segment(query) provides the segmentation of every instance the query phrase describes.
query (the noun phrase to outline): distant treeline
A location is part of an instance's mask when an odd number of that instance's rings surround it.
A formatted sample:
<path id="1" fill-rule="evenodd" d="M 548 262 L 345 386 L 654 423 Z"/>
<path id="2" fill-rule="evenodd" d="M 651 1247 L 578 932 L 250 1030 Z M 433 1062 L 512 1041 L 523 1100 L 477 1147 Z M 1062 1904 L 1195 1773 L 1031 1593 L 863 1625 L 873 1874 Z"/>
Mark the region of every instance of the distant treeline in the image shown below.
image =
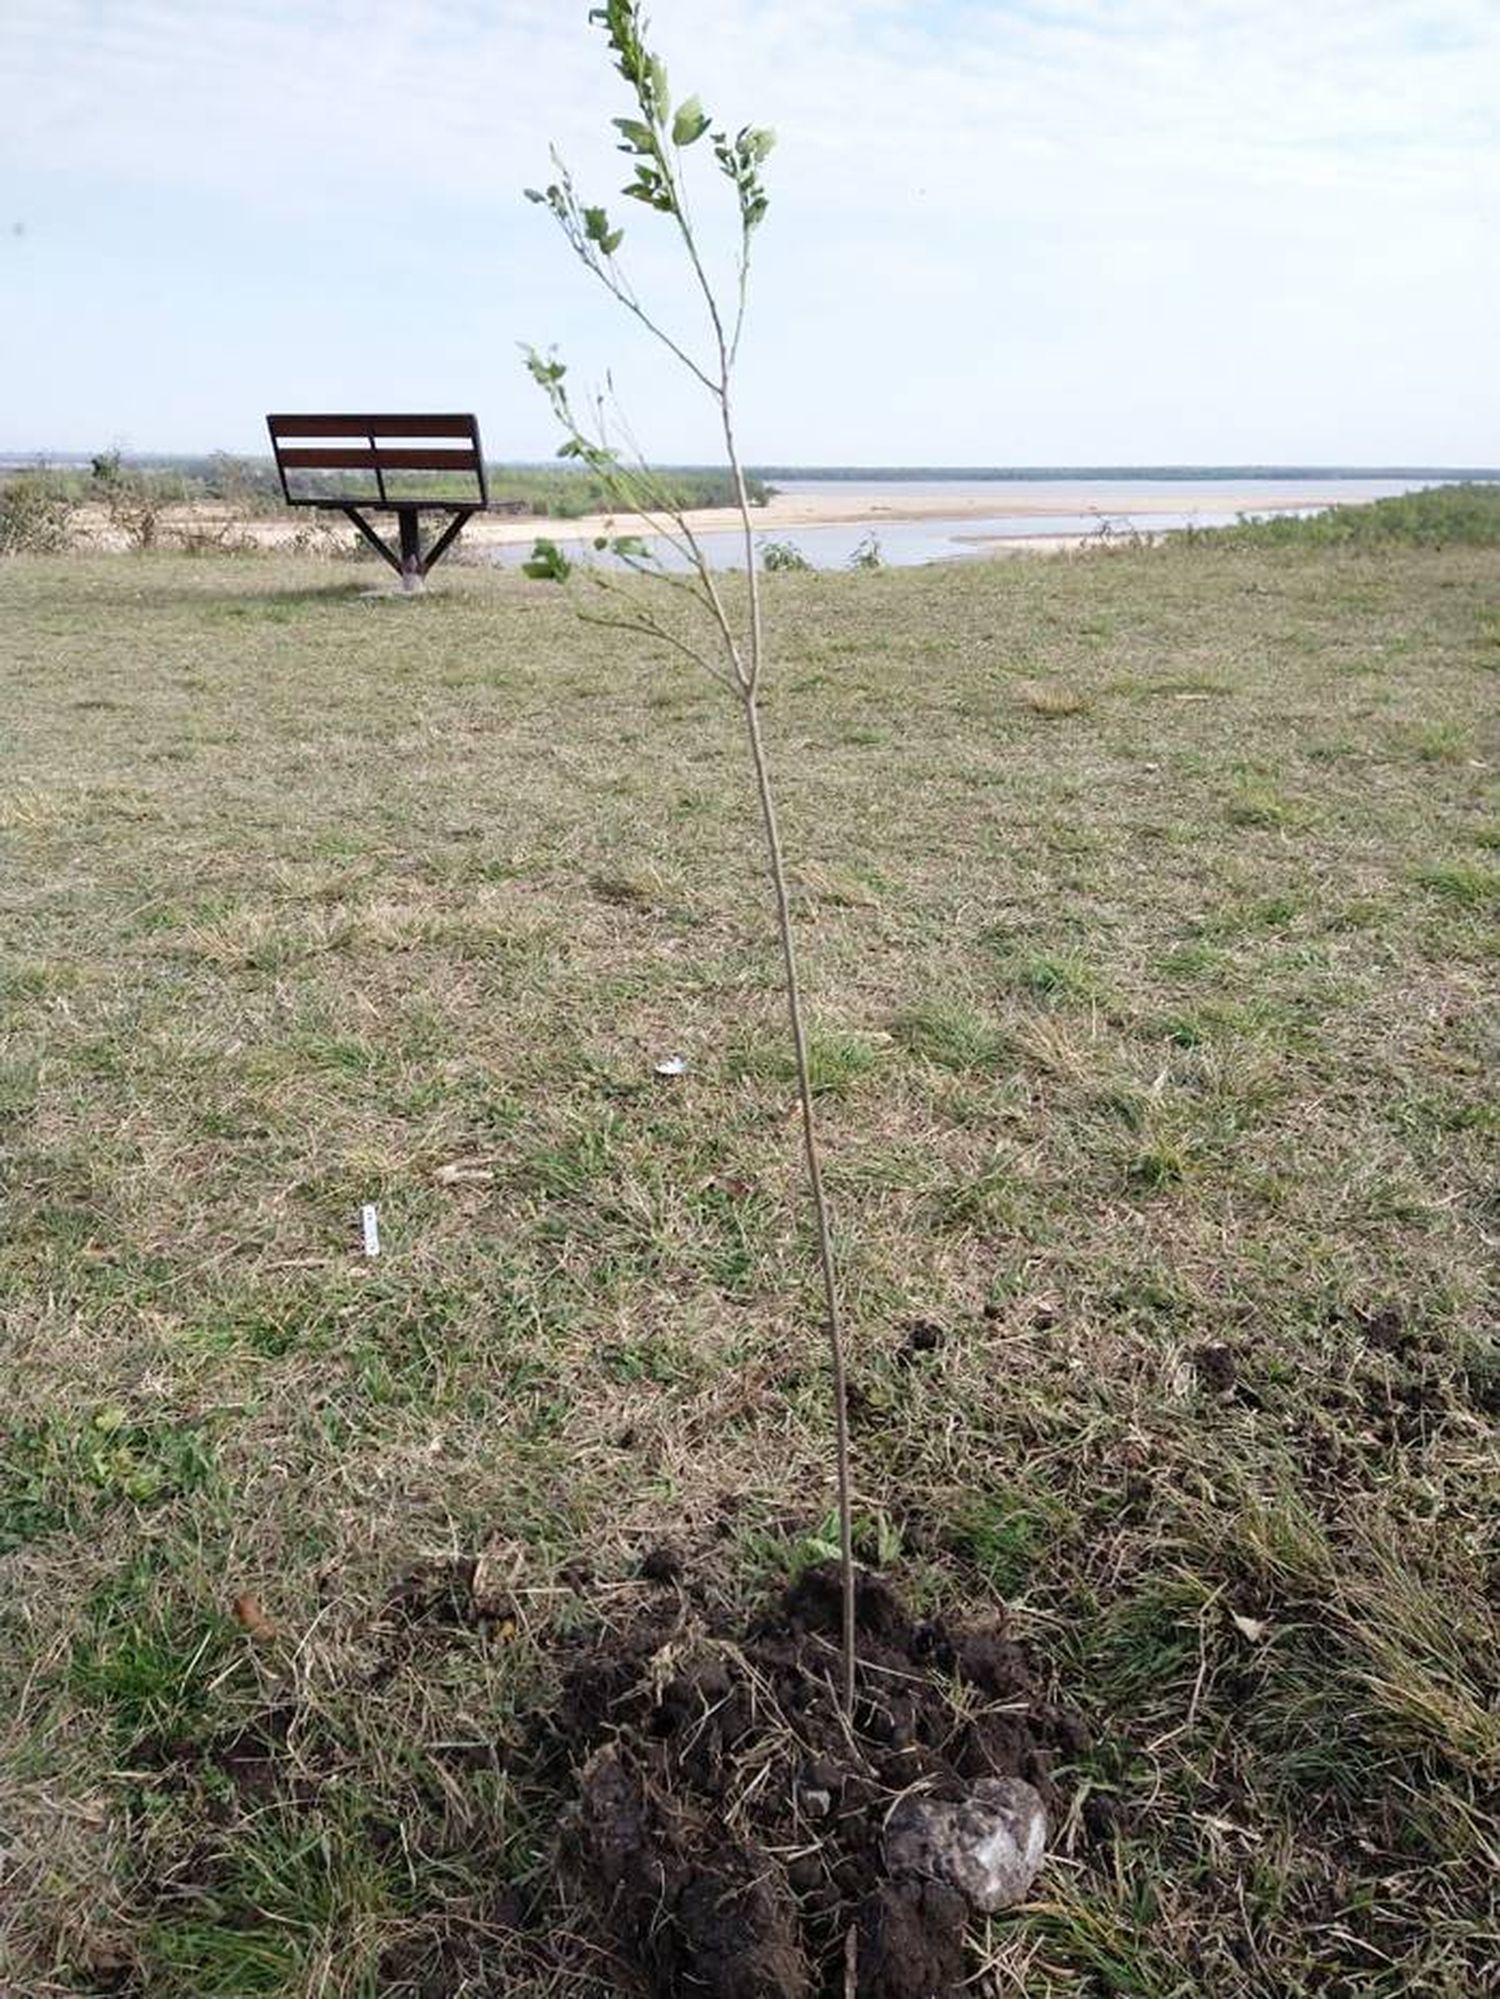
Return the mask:
<path id="1" fill-rule="evenodd" d="M 492 503 L 523 502 L 537 516 L 565 519 L 610 510 L 614 504 L 603 482 L 585 469 L 549 466 L 531 467 L 486 466 Z M 736 504 L 736 493 L 730 473 L 718 468 L 660 468 L 654 475 L 656 485 L 671 505 L 682 509 L 727 507 Z M 747 475 L 747 489 L 752 505 L 764 506 L 772 491 L 761 478 Z"/>
<path id="2" fill-rule="evenodd" d="M 1217 465 L 899 466 L 799 466 L 786 464 L 757 466 L 757 476 L 765 481 L 806 480 L 860 482 L 893 481 L 1183 481 L 1223 480 L 1430 479 L 1478 481 L 1500 480 L 1500 468 L 1408 466 L 1272 465 L 1237 464 Z"/>
<path id="3" fill-rule="evenodd" d="M 44 481 L 53 494 L 78 503 L 99 495 L 100 467 L 110 467 L 116 480 L 123 474 L 152 491 L 163 504 L 218 501 L 248 512 L 271 511 L 282 504 L 281 486 L 272 460 L 218 453 L 204 456 L 109 455 L 90 460 L 70 456 L 65 462 L 13 462 L 0 476 Z M 603 481 L 582 467 L 494 465 L 486 466 L 492 502 L 522 507 L 539 518 L 572 519 L 611 508 Z M 654 478 L 667 503 L 678 508 L 712 508 L 733 506 L 736 496 L 730 474 L 721 468 L 660 468 Z M 360 475 L 327 475 L 299 474 L 298 493 L 306 496 L 350 490 Z M 424 482 L 420 475 L 406 475 L 401 494 L 416 497 L 425 489 L 453 491 L 439 479 Z M 746 477 L 751 503 L 763 506 L 771 491 L 760 478 Z"/>
<path id="4" fill-rule="evenodd" d="M 1339 505 L 1310 516 L 1278 515 L 1243 520 L 1233 527 L 1204 530 L 1189 529 L 1170 538 L 1209 545 L 1376 549 L 1398 545 L 1432 547 L 1455 545 L 1500 546 L 1500 483 L 1467 482 L 1435 486 L 1416 492 L 1355 505 Z"/>

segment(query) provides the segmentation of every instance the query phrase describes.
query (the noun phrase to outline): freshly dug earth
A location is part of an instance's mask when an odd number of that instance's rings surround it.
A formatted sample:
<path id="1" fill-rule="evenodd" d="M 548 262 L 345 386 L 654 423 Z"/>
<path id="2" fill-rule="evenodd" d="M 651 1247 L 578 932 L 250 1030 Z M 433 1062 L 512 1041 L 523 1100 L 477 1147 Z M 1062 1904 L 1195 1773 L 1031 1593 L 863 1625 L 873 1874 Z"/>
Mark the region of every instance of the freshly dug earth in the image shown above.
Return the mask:
<path id="1" fill-rule="evenodd" d="M 830 1564 L 810 1571 L 766 1619 L 737 1640 L 697 1620 L 682 1596 L 596 1644 L 570 1673 L 558 1721 L 561 1743 L 579 1763 L 579 1802 L 565 1839 L 566 1857 L 622 1953 L 653 1994 L 700 1992 L 723 1999 L 810 1999 L 854 1989 L 865 1999 L 936 1999 L 961 1980 L 967 1907 L 957 1892 L 933 1880 L 889 1878 L 882 1859 L 882 1827 L 894 1802 L 912 1792 L 958 1800 L 978 1778 L 1016 1775 L 1036 1786 L 1056 1823 L 1055 1760 L 1085 1747 L 1078 1720 L 1042 1700 L 1021 1649 L 1005 1636 L 1003 1621 L 962 1629 L 912 1619 L 880 1578 L 862 1573 L 857 1590 L 859 1685 L 851 1723 L 839 1703 L 839 1572 Z"/>

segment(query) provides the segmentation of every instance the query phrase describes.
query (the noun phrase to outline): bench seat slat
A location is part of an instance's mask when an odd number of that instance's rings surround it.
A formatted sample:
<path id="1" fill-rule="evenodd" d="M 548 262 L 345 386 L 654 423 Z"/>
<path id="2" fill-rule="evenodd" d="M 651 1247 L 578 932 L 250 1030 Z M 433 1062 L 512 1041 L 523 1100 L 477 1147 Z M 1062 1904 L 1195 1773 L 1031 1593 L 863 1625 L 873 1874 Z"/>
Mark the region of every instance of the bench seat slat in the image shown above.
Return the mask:
<path id="1" fill-rule="evenodd" d="M 271 414 L 267 419 L 272 438 L 291 437 L 460 437 L 473 439 L 478 431 L 473 415 L 442 413 L 365 415 L 361 414 Z"/>
<path id="2" fill-rule="evenodd" d="M 473 450 L 388 448 L 345 448 L 309 447 L 281 449 L 279 456 L 282 464 L 289 469 L 365 469 L 435 471 L 476 471 L 476 456 Z"/>

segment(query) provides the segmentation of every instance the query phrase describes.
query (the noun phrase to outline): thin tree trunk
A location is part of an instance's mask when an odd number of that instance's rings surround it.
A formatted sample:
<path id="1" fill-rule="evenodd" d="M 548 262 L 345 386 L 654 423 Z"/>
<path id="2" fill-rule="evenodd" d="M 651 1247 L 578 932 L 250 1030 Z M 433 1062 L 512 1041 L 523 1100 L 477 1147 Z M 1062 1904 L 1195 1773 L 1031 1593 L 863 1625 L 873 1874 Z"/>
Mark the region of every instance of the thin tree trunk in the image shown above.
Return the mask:
<path id="1" fill-rule="evenodd" d="M 842 1598 L 842 1644 L 843 1698 L 846 1711 L 852 1716 L 855 1687 L 855 1575 L 852 1540 L 852 1507 L 845 1357 L 828 1211 L 822 1180 L 797 961 L 778 820 L 754 691 L 745 696 L 743 706 L 766 838 L 784 967 L 785 993 L 795 1056 L 808 1180 L 813 1206 L 824 1292 L 827 1330 L 833 1377 Z"/>

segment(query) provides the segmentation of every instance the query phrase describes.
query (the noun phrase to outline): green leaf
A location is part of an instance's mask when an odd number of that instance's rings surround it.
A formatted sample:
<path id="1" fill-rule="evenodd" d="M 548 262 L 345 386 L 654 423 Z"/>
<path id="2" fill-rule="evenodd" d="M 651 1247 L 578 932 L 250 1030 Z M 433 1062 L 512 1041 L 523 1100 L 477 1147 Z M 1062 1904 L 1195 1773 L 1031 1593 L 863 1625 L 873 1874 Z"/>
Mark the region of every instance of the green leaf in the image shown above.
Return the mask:
<path id="1" fill-rule="evenodd" d="M 667 71 L 660 59 L 653 56 L 648 59 L 648 73 L 652 101 L 657 116 L 664 123 L 670 110 L 670 103 Z"/>
<path id="2" fill-rule="evenodd" d="M 566 365 L 558 360 L 546 357 L 533 347 L 523 346 L 523 354 L 526 366 L 533 379 L 542 387 L 548 388 L 561 382 L 567 373 Z"/>
<path id="3" fill-rule="evenodd" d="M 638 120 L 629 118 L 617 118 L 612 121 L 627 143 L 620 150 L 636 154 L 654 155 L 656 148 L 655 136 L 650 126 Z"/>
<path id="4" fill-rule="evenodd" d="M 602 207 L 585 207 L 582 212 L 586 239 L 591 242 L 602 243 L 609 232 L 608 216 Z"/>
<path id="5" fill-rule="evenodd" d="M 624 229 L 617 229 L 602 238 L 599 246 L 606 257 L 613 257 L 617 251 L 623 239 Z"/>
<path id="6" fill-rule="evenodd" d="M 686 100 L 677 110 L 672 128 L 673 144 L 680 147 L 690 146 L 703 136 L 711 121 L 708 115 L 703 111 L 699 99 L 695 96 Z"/>

